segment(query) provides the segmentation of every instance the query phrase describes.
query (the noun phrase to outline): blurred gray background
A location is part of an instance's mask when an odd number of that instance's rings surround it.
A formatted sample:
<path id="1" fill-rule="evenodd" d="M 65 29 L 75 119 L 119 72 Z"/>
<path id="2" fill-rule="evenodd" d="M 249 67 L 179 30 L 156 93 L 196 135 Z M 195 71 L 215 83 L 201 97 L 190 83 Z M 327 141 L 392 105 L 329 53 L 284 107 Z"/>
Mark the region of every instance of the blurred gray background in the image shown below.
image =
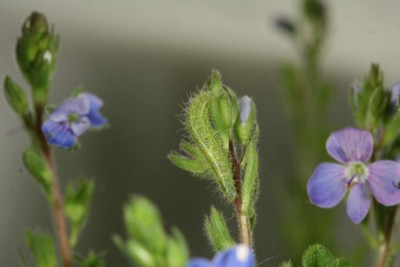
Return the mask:
<path id="1" fill-rule="evenodd" d="M 167 152 L 177 148 L 183 128 L 176 116 L 182 113 L 182 104 L 208 77 L 212 68 L 222 71 L 224 81 L 240 95 L 247 94 L 253 96 L 256 101 L 261 132 L 260 144 L 261 160 L 261 196 L 258 203 L 259 218 L 256 230 L 256 241 L 258 260 L 264 266 L 275 266 L 287 256 L 277 227 L 279 215 L 286 213 L 280 207 L 282 178 L 287 174 L 293 163 L 291 128 L 286 117 L 280 89 L 277 69 L 281 63 L 297 59 L 289 40 L 274 28 L 272 21 L 281 14 L 294 15 L 298 7 L 298 1 L 225 0 L 213 1 L 119 1 L 92 0 L 88 1 L 0 0 L 0 79 L 7 74 L 26 86 L 17 69 L 14 53 L 15 43 L 23 20 L 34 10 L 44 12 L 61 37 L 60 54 L 51 98 L 53 103 L 59 103 L 70 94 L 74 87 L 81 85 L 105 100 L 103 112 L 111 122 L 110 130 L 84 135 L 81 140 L 83 148 L 75 153 L 56 151 L 59 172 L 63 183 L 80 175 L 95 179 L 97 184 L 88 225 L 83 234 L 78 250 L 85 252 L 92 247 L 98 251 L 107 251 L 108 266 L 128 266 L 127 260 L 115 249 L 110 237 L 113 233 L 124 234 L 122 222 L 122 206 L 133 193 L 146 195 L 159 206 L 167 225 L 177 225 L 186 236 L 193 256 L 211 256 L 210 248 L 203 233 L 202 222 L 212 203 L 224 209 L 230 221 L 234 223 L 234 218 L 229 216 L 228 209 L 208 183 L 194 178 L 170 164 L 166 158 Z M 399 81 L 400 23 L 398 17 L 399 1 L 375 1 L 371 0 L 345 1 L 330 1 L 331 34 L 326 51 L 325 74 L 334 84 L 337 89 L 331 110 L 332 130 L 352 123 L 346 102 L 347 90 L 355 79 L 361 79 L 367 72 L 371 62 L 378 62 L 384 68 L 387 86 Z M 49 230 L 52 226 L 49 210 L 42 194 L 22 165 L 21 153 L 28 141 L 17 118 L 1 96 L 0 106 L 0 266 L 10 267 L 18 266 L 16 249 L 23 245 L 23 231 L 32 228 Z M 343 219 L 336 230 L 344 247 L 349 246 L 359 237 L 359 229 L 348 220 L 343 205 L 336 209 Z M 354 240 L 350 242 L 348 232 Z"/>

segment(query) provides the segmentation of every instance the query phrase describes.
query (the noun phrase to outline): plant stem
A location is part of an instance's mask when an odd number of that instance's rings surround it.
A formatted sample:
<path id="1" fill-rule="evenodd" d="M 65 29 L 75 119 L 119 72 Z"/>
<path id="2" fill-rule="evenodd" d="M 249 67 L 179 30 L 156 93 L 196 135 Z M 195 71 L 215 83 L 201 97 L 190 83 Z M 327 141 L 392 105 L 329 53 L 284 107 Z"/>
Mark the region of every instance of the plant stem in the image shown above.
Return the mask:
<path id="1" fill-rule="evenodd" d="M 393 207 L 389 212 L 387 221 L 384 233 L 384 240 L 380 247 L 379 247 L 377 263 L 376 262 L 376 267 L 387 267 L 387 266 L 391 259 L 391 240 L 394 223 L 396 215 L 397 207 Z"/>
<path id="2" fill-rule="evenodd" d="M 53 215 L 60 252 L 63 264 L 64 267 L 72 267 L 72 253 L 68 237 L 68 233 L 64 211 L 62 194 L 61 193 L 59 179 L 56 172 L 55 164 L 54 164 L 50 146 L 49 146 L 45 137 L 41 129 L 43 113 L 43 108 L 40 106 L 35 106 L 35 112 L 36 118 L 34 132 L 39 142 L 39 146 L 42 151 L 48 166 L 51 171 L 53 179 L 51 190 L 52 190 L 52 196 L 50 204 L 53 211 Z"/>
<path id="3" fill-rule="evenodd" d="M 241 171 L 240 162 L 238 162 L 234 149 L 233 141 L 230 141 L 229 144 L 230 159 L 232 164 L 233 177 L 235 185 L 236 191 L 236 198 L 235 203 L 236 215 L 239 227 L 241 243 L 248 245 L 250 247 L 252 247 L 252 235 L 250 227 L 248 215 L 242 213 L 242 190 Z"/>

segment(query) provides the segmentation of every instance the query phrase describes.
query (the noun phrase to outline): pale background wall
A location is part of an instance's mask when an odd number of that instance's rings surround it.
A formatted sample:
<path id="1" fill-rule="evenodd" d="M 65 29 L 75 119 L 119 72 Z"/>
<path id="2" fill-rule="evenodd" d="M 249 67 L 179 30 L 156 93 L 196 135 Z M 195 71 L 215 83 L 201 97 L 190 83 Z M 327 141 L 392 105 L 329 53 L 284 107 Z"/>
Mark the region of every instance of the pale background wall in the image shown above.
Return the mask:
<path id="1" fill-rule="evenodd" d="M 110 239 L 112 233 L 122 233 L 121 207 L 132 192 L 147 195 L 160 207 L 167 223 L 179 225 L 187 238 L 194 256 L 210 256 L 209 248 L 202 231 L 202 221 L 212 202 L 224 207 L 216 194 L 210 194 L 211 187 L 205 182 L 197 180 L 170 164 L 165 158 L 169 150 L 177 148 L 182 128 L 176 116 L 182 111 L 179 106 L 197 86 L 201 86 L 210 73 L 210 68 L 218 68 L 222 73 L 225 81 L 240 94 L 252 95 L 257 103 L 259 120 L 262 132 L 260 146 L 262 161 L 262 194 L 258 204 L 259 220 L 256 233 L 259 261 L 270 259 L 262 266 L 276 266 L 286 254 L 277 231 L 277 214 L 283 213 L 280 207 L 276 189 L 282 184 L 280 180 L 292 165 L 290 130 L 281 100 L 277 70 L 280 62 L 293 59 L 295 55 L 287 39 L 273 28 L 273 19 L 280 14 L 295 14 L 298 1 L 245 1 L 231 0 L 209 1 L 88 1 L 0 0 L 0 80 L 7 74 L 24 84 L 16 67 L 13 51 L 22 21 L 34 10 L 45 13 L 61 37 L 61 50 L 51 99 L 57 104 L 69 94 L 74 87 L 81 84 L 105 100 L 104 114 L 111 120 L 111 129 L 100 133 L 87 134 L 82 139 L 83 149 L 76 153 L 57 151 L 58 166 L 63 181 L 80 175 L 96 178 L 97 186 L 88 227 L 83 235 L 80 250 L 85 251 L 90 247 L 108 251 L 107 260 L 109 266 L 127 266 L 127 262 L 114 247 Z M 398 17 L 400 2 L 364 0 L 352 1 L 331 1 L 331 32 L 325 65 L 326 76 L 332 79 L 339 89 L 332 110 L 332 129 L 348 125 L 351 121 L 346 102 L 346 90 L 355 78 L 362 78 L 367 72 L 370 62 L 379 62 L 384 68 L 388 86 L 399 80 L 400 24 Z M 28 140 L 19 127 L 19 122 L 5 102 L 4 97 L 0 99 L 0 266 L 18 266 L 15 253 L 17 247 L 22 245 L 22 232 L 29 228 L 50 229 L 51 222 L 44 199 L 23 167 L 20 157 L 21 152 Z M 344 216 L 337 233 L 343 240 L 343 247 L 352 245 L 344 239 L 347 233 L 359 233 L 358 229 L 348 221 L 342 206 L 337 210 Z"/>

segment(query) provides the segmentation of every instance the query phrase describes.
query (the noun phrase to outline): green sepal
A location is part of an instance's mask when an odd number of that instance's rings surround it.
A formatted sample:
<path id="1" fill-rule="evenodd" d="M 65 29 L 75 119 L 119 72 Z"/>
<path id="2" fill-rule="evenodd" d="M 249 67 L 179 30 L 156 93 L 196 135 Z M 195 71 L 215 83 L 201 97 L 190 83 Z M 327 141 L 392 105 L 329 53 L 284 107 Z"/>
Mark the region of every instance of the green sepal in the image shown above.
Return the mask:
<path id="1" fill-rule="evenodd" d="M 77 86 L 75 89 L 74 88 L 71 94 L 71 97 L 74 98 L 78 97 L 84 90 L 84 86 L 82 85 Z"/>
<path id="2" fill-rule="evenodd" d="M 240 119 L 240 112 L 237 116 L 235 127 L 235 131 L 236 137 L 240 144 L 244 145 L 248 143 L 252 136 L 255 124 L 256 124 L 255 120 L 256 116 L 256 112 L 255 105 L 253 99 L 251 99 L 251 111 L 245 123 L 242 123 Z"/>
<path id="3" fill-rule="evenodd" d="M 386 147 L 392 147 L 397 138 L 399 138 L 400 132 L 400 116 L 396 114 L 397 115 L 394 115 L 392 119 L 386 126 L 386 130 L 384 136 L 383 146 Z"/>
<path id="4" fill-rule="evenodd" d="M 29 109 L 28 102 L 28 100 L 23 89 L 8 76 L 6 76 L 4 83 L 4 91 L 7 102 L 9 103 L 12 108 L 18 115 L 23 116 L 28 113 Z"/>
<path id="5" fill-rule="evenodd" d="M 215 180 L 221 192 L 229 202 L 234 202 L 236 195 L 236 191 L 233 179 L 232 169 L 228 151 L 224 148 L 224 144 L 217 132 L 213 127 L 210 118 L 210 99 L 212 96 L 212 92 L 203 90 L 191 99 L 187 109 L 186 120 L 187 127 L 193 142 L 200 149 L 204 155 L 211 168 L 214 180 Z"/>
<path id="6" fill-rule="evenodd" d="M 21 32 L 21 37 L 18 37 L 16 51 L 17 61 L 21 70 L 25 77 L 32 87 L 33 91 L 33 99 L 36 106 L 44 106 L 47 102 L 49 90 L 49 87 L 57 60 L 57 54 L 59 43 L 59 37 L 54 33 L 52 28 L 50 28 L 44 15 L 37 12 L 33 12 L 24 23 Z"/>
<path id="7" fill-rule="evenodd" d="M 221 95 L 219 96 L 212 96 L 210 100 L 210 113 L 212 122 L 215 129 L 218 133 L 220 137 L 223 142 L 224 147 L 227 151 L 229 148 L 229 142 L 231 129 L 233 125 L 232 122 L 232 117 L 233 117 L 231 105 L 229 98 L 225 95 Z"/>
<path id="8" fill-rule="evenodd" d="M 173 164 L 182 169 L 190 172 L 202 178 L 212 179 L 211 171 L 212 172 L 210 164 L 207 161 L 204 155 L 200 149 L 194 145 L 184 140 L 179 144 L 179 152 L 175 151 L 170 152 L 167 157 Z"/>
<path id="9" fill-rule="evenodd" d="M 87 256 L 85 257 L 81 255 L 76 255 L 76 257 L 75 257 L 78 262 L 80 267 L 105 267 L 106 265 L 104 259 L 105 253 L 96 254 L 94 251 L 90 250 Z"/>
<path id="10" fill-rule="evenodd" d="M 189 258 L 189 254 L 186 242 L 184 237 L 180 231 L 175 227 L 173 227 L 171 233 L 171 237 L 168 238 L 166 255 L 166 260 L 167 266 L 185 266 Z"/>
<path id="11" fill-rule="evenodd" d="M 144 267 L 154 267 L 158 266 L 157 264 L 157 260 L 155 259 L 153 254 L 141 244 L 132 240 L 128 240 L 125 245 L 123 240 L 118 237 L 114 237 L 114 241 L 121 250 L 122 248 L 125 255 L 126 255 L 131 262 Z"/>
<path id="12" fill-rule="evenodd" d="M 212 92 L 215 96 L 219 96 L 222 92 L 222 77 L 219 71 L 214 69 L 213 69 L 210 77 L 207 81 L 205 85 L 205 90 L 208 90 Z"/>
<path id="13" fill-rule="evenodd" d="M 333 256 L 331 252 L 323 246 L 318 244 L 309 247 L 306 251 L 303 256 L 303 266 L 306 267 L 351 267 L 351 263 L 346 260 L 342 259 L 337 259 Z"/>
<path id="14" fill-rule="evenodd" d="M 225 220 L 222 214 L 213 206 L 211 208 L 210 216 L 207 216 L 204 223 L 207 236 L 209 240 L 215 251 L 221 251 L 232 247 L 235 243 L 230 234 Z"/>
<path id="15" fill-rule="evenodd" d="M 29 249 L 35 262 L 35 267 L 53 267 L 58 266 L 55 245 L 52 236 L 48 234 L 37 232 L 29 232 L 29 231 L 25 233 L 25 239 L 27 246 Z"/>
<path id="16" fill-rule="evenodd" d="M 364 129 L 373 130 L 391 120 L 391 119 L 395 113 L 390 101 L 391 97 L 391 93 L 384 88 L 383 79 L 383 75 L 378 65 L 372 63 L 369 74 L 364 80 L 362 87 L 358 90 L 351 89 L 349 95 L 349 103 L 353 111 L 354 117 L 359 127 Z"/>
<path id="17" fill-rule="evenodd" d="M 204 164 L 204 161 L 203 161 L 196 159 L 189 158 L 186 156 L 181 154 L 181 153 L 174 151 L 173 151 L 169 153 L 167 157 L 173 164 L 182 169 L 190 172 L 195 175 L 199 175 L 201 177 L 209 177 L 209 175 L 205 175 L 210 171 L 208 164 Z"/>
<path id="18" fill-rule="evenodd" d="M 52 172 L 49 167 L 47 163 L 43 154 L 38 150 L 31 147 L 27 147 L 23 154 L 23 161 L 26 167 L 31 174 L 35 179 L 42 187 L 49 198 L 51 195 L 51 189 L 53 178 Z"/>
<path id="19" fill-rule="evenodd" d="M 286 262 L 282 262 L 279 266 L 280 267 L 293 267 L 293 265 L 291 261 L 284 261 Z"/>
<path id="20" fill-rule="evenodd" d="M 259 182 L 258 175 L 258 154 L 254 142 L 250 142 L 246 149 L 246 155 L 247 153 L 246 162 L 247 162 L 243 180 L 242 189 L 242 214 L 250 214 L 257 199 L 258 195 Z"/>
<path id="21" fill-rule="evenodd" d="M 239 112 L 239 108 L 238 101 L 237 97 L 234 91 L 227 86 L 223 84 L 223 88 L 229 98 L 231 106 L 231 111 L 232 117 L 231 115 L 232 122 L 231 120 L 231 125 L 235 125 L 237 116 Z"/>
<path id="22" fill-rule="evenodd" d="M 49 114 L 53 113 L 56 109 L 57 107 L 53 105 L 49 105 L 45 107 L 46 112 Z"/>
<path id="23" fill-rule="evenodd" d="M 87 220 L 89 212 L 89 207 L 90 203 L 93 193 L 94 186 L 94 182 L 80 178 L 77 184 L 69 183 L 66 190 L 65 199 L 65 213 L 68 220 L 69 220 L 71 229 L 70 234 L 70 241 L 71 247 L 75 247 L 79 238 L 81 232 Z"/>

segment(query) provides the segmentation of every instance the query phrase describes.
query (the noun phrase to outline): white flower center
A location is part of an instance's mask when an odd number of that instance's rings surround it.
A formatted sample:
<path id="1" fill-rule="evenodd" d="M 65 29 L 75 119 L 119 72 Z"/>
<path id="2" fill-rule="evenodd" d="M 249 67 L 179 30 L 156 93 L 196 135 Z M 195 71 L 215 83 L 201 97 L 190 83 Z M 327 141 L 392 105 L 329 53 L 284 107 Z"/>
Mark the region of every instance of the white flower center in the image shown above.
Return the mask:
<path id="1" fill-rule="evenodd" d="M 246 245 L 242 245 L 242 244 L 237 246 L 236 255 L 237 260 L 240 262 L 244 262 L 248 259 L 250 251 L 248 247 Z"/>
<path id="2" fill-rule="evenodd" d="M 346 165 L 345 170 L 345 177 L 347 181 L 347 185 L 350 189 L 351 188 L 356 184 L 363 183 L 367 180 L 369 173 L 368 167 L 362 162 L 351 162 Z"/>

